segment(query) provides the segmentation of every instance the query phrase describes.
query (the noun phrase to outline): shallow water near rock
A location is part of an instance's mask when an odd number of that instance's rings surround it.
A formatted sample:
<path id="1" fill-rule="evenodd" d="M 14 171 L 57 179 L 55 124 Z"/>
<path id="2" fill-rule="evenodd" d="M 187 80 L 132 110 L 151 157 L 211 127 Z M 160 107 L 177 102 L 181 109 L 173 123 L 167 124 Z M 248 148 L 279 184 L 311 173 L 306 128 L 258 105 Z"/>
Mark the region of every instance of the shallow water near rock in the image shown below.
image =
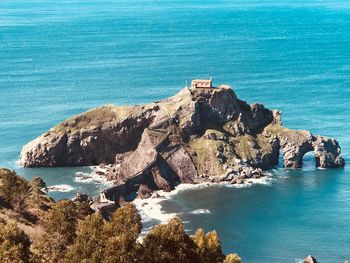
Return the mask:
<path id="1" fill-rule="evenodd" d="M 173 95 L 191 78 L 213 76 L 216 84 L 223 82 L 231 84 L 239 97 L 251 103 L 260 102 L 269 108 L 281 109 L 284 126 L 295 129 L 307 129 L 314 133 L 336 138 L 342 147 L 344 157 L 349 163 L 350 141 L 350 106 L 350 4 L 346 1 L 235 1 L 137 1 L 130 5 L 130 1 L 91 1 L 87 4 L 78 0 L 42 2 L 13 0 L 0 2 L 0 166 L 8 167 L 28 178 L 38 175 L 43 177 L 49 186 L 71 185 L 66 192 L 50 192 L 55 199 L 70 198 L 79 191 L 95 194 L 104 187 L 103 183 L 77 180 L 78 172 L 92 173 L 91 168 L 56 168 L 22 169 L 16 162 L 23 145 L 62 120 L 92 107 L 110 103 L 122 105 L 146 103 Z M 244 188 L 213 187 L 184 191 L 161 203 L 164 213 L 180 213 L 189 231 L 201 226 L 206 230 L 216 229 L 220 234 L 225 252 L 237 251 L 246 262 L 294 262 L 311 253 L 321 262 L 342 262 L 350 253 L 350 173 L 348 168 L 332 170 L 315 170 L 312 156 L 305 158 L 306 168 L 296 171 L 279 168 L 273 173 L 273 181 L 268 185 L 259 184 Z M 199 209 L 207 209 L 210 213 L 192 213 Z"/>

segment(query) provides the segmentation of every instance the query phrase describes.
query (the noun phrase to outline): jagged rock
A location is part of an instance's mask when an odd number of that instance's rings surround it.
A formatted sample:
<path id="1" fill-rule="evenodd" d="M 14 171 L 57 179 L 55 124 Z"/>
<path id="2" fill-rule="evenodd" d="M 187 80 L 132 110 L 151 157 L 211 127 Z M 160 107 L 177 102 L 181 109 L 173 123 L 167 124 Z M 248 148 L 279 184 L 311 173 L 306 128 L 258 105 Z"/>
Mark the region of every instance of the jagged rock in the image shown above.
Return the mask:
<path id="1" fill-rule="evenodd" d="M 67 166 L 96 165 L 102 163 L 114 163 L 116 153 L 122 153 L 134 150 L 137 146 L 145 127 L 148 127 L 151 122 L 155 117 L 158 108 L 153 105 L 149 105 L 149 107 L 140 106 L 130 107 L 120 107 L 109 105 L 83 113 L 56 126 L 46 133 L 25 146 L 21 155 L 21 161 L 24 166 L 32 167 L 37 166 Z"/>
<path id="2" fill-rule="evenodd" d="M 150 198 L 152 195 L 153 191 L 146 185 L 141 185 L 138 189 L 138 197 L 142 199 Z"/>
<path id="3" fill-rule="evenodd" d="M 217 140 L 218 139 L 216 134 L 214 133 L 210 133 L 207 135 L 205 135 L 205 138 L 213 140 Z"/>
<path id="4" fill-rule="evenodd" d="M 155 193 L 152 197 L 152 198 L 157 199 L 166 199 L 166 197 L 157 193 Z"/>
<path id="5" fill-rule="evenodd" d="M 258 178 L 262 177 L 263 175 L 263 171 L 259 168 L 255 169 L 253 171 L 253 178 L 257 179 Z"/>
<path id="6" fill-rule="evenodd" d="M 315 156 L 316 162 L 317 167 L 326 168 L 341 167 L 345 165 L 344 160 L 341 156 L 341 149 L 337 141 L 336 140 L 320 136 L 317 136 L 315 141 L 313 145 L 314 145 Z"/>
<path id="7" fill-rule="evenodd" d="M 263 174 L 262 170 L 269 169 L 278 163 L 279 151 L 283 154 L 285 168 L 301 168 L 304 154 L 314 150 L 317 166 L 324 168 L 344 166 L 344 160 L 341 155 L 341 150 L 336 140 L 311 134 L 307 131 L 294 131 L 282 127 L 281 112 L 267 109 L 261 104 L 249 104 L 237 98 L 232 89 L 224 88 L 202 89 L 191 89 L 185 88 L 173 97 L 143 106 L 119 106 L 107 105 L 78 115 L 61 123 L 23 147 L 20 160 L 25 167 L 54 166 L 101 165 L 109 179 L 124 187 L 122 193 L 138 190 L 138 185 L 146 185 L 151 191 L 161 189 L 170 191 L 179 183 L 187 183 L 229 181 L 233 183 L 243 183 L 246 178 L 260 178 Z M 116 201 L 121 195 L 116 195 Z"/>
<path id="8" fill-rule="evenodd" d="M 281 111 L 277 110 L 273 110 L 272 112 L 273 116 L 273 123 L 278 125 L 282 126 L 282 120 Z"/>
<path id="9" fill-rule="evenodd" d="M 242 178 L 237 178 L 235 181 L 236 184 L 243 184 L 244 183 L 244 179 Z"/>
<path id="10" fill-rule="evenodd" d="M 284 161 L 285 167 L 292 168 L 302 168 L 302 158 L 307 152 L 314 151 L 316 163 L 316 167 L 324 168 L 341 167 L 345 165 L 344 160 L 341 155 L 341 150 L 339 145 L 336 140 L 321 136 L 313 136 L 310 132 L 306 131 L 293 131 L 283 128 L 282 128 L 280 133 L 276 134 L 280 140 L 280 146 L 282 150 Z"/>
<path id="11" fill-rule="evenodd" d="M 106 174 L 104 173 L 106 172 L 102 171 L 99 170 L 95 172 L 96 174 L 102 176 Z"/>
<path id="12" fill-rule="evenodd" d="M 82 202 L 80 203 L 85 202 L 90 203 L 94 200 L 93 199 L 90 195 L 83 193 L 76 193 L 73 199 L 72 200 L 72 201 L 77 203 Z"/>
<path id="13" fill-rule="evenodd" d="M 312 256 L 311 255 L 307 256 L 304 260 L 304 263 L 317 263 L 317 260 Z"/>

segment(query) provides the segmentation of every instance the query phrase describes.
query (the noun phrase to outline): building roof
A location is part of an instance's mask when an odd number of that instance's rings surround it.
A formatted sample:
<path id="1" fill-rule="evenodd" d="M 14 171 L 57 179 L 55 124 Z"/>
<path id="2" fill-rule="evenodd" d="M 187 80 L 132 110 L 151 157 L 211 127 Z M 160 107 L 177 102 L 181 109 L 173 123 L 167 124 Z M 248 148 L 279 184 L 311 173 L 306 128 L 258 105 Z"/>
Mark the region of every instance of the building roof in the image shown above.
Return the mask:
<path id="1" fill-rule="evenodd" d="M 195 79 L 191 81 L 194 82 L 201 82 L 210 83 L 213 81 L 210 79 Z"/>

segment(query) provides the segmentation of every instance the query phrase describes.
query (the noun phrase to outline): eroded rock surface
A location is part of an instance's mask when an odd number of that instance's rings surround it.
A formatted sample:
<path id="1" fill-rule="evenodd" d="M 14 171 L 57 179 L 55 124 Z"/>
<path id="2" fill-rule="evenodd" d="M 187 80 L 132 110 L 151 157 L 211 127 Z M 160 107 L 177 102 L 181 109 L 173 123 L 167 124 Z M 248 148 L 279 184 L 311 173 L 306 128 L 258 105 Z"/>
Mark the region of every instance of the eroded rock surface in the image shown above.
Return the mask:
<path id="1" fill-rule="evenodd" d="M 141 186 L 141 196 L 149 196 L 153 190 L 162 189 L 171 191 L 178 183 L 196 183 L 206 181 L 227 181 L 233 183 L 241 183 L 246 179 L 263 176 L 263 171 L 269 169 L 278 163 L 279 152 L 283 154 L 285 168 L 301 168 L 304 154 L 314 150 L 317 167 L 325 168 L 345 166 L 340 147 L 336 140 L 312 134 L 307 131 L 295 131 L 282 127 L 281 112 L 267 109 L 261 104 L 250 104 L 238 99 L 234 91 L 226 86 L 217 88 L 207 89 L 183 89 L 173 97 L 143 106 L 116 106 L 110 105 L 88 111 L 65 121 L 26 145 L 21 152 L 21 162 L 25 167 L 94 165 L 101 164 L 107 167 L 106 175 L 118 185 L 123 184 L 117 191 L 122 195 Z M 115 200 L 121 196 L 112 189 L 105 192 L 108 198 Z"/>

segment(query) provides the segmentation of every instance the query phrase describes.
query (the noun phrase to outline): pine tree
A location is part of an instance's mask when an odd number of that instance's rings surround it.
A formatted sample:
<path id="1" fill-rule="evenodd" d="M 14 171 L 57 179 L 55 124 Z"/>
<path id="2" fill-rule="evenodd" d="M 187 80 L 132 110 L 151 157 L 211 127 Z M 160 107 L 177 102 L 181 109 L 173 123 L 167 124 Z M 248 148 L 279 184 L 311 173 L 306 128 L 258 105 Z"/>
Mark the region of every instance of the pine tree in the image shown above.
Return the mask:
<path id="1" fill-rule="evenodd" d="M 27 235 L 13 223 L 0 223 L 0 257 L 1 263 L 29 263 L 31 258 L 30 245 L 30 241 Z"/>
<path id="2" fill-rule="evenodd" d="M 53 205 L 44 221 L 44 225 L 45 233 L 35 246 L 33 248 L 37 256 L 42 262 L 53 263 L 57 263 L 64 257 L 66 250 L 69 245 L 73 244 L 75 238 L 75 234 L 77 221 L 76 206 L 72 201 L 68 200 L 62 200 Z"/>
<path id="3" fill-rule="evenodd" d="M 112 217 L 111 221 L 106 226 L 104 231 L 112 236 L 113 235 L 126 234 L 130 239 L 135 240 L 137 239 L 141 231 L 142 226 L 141 219 L 140 215 L 138 214 L 137 210 L 133 204 L 129 203 L 124 206 L 116 210 Z"/>
<path id="4" fill-rule="evenodd" d="M 104 236 L 108 237 L 105 242 L 104 254 L 104 258 L 103 262 L 110 263 L 118 262 L 120 263 L 139 262 L 141 254 L 141 245 L 137 243 L 137 239 L 141 231 L 142 226 L 140 217 L 134 205 L 130 203 L 116 210 L 112 217 L 111 221 L 106 223 L 103 232 Z"/>
<path id="5" fill-rule="evenodd" d="M 97 263 L 102 262 L 104 251 L 104 246 L 105 242 L 109 237 L 104 235 L 103 230 L 105 222 L 100 213 L 95 213 L 84 218 L 86 219 L 80 221 L 77 228 L 77 236 L 74 244 L 69 247 L 67 253 L 65 257 L 65 262 L 70 263 Z"/>
<path id="6" fill-rule="evenodd" d="M 146 236 L 143 241 L 143 244 L 145 252 L 145 262 L 160 263 L 171 263 L 175 262 L 190 263 L 201 262 L 198 254 L 197 256 L 197 246 L 193 241 L 185 232 L 183 224 L 179 218 L 173 218 L 167 224 L 163 224 L 155 226 Z"/>
<path id="7" fill-rule="evenodd" d="M 224 263 L 242 263 L 241 258 L 236 254 L 229 254 L 229 256 L 228 254 L 223 262 Z"/>
<path id="8" fill-rule="evenodd" d="M 45 182 L 41 177 L 37 176 L 35 176 L 35 178 L 34 176 L 30 182 L 31 185 L 34 190 L 40 190 L 47 187 L 46 183 Z"/>
<path id="9" fill-rule="evenodd" d="M 26 211 L 27 206 L 27 202 L 31 194 L 32 189 L 29 183 L 24 179 L 16 175 L 17 174 L 6 169 L 2 169 L 0 175 L 1 182 L 0 187 L 0 198 L 5 206 L 13 208 L 16 212 L 23 213 Z"/>
<path id="10" fill-rule="evenodd" d="M 224 258 L 224 256 L 222 252 L 220 241 L 216 231 L 211 231 L 206 234 L 205 235 L 203 230 L 202 229 L 198 229 L 195 234 L 192 238 L 193 240 L 196 244 L 198 248 L 197 247 L 197 252 L 201 259 L 201 262 L 206 263 L 211 263 L 222 262 Z"/>

